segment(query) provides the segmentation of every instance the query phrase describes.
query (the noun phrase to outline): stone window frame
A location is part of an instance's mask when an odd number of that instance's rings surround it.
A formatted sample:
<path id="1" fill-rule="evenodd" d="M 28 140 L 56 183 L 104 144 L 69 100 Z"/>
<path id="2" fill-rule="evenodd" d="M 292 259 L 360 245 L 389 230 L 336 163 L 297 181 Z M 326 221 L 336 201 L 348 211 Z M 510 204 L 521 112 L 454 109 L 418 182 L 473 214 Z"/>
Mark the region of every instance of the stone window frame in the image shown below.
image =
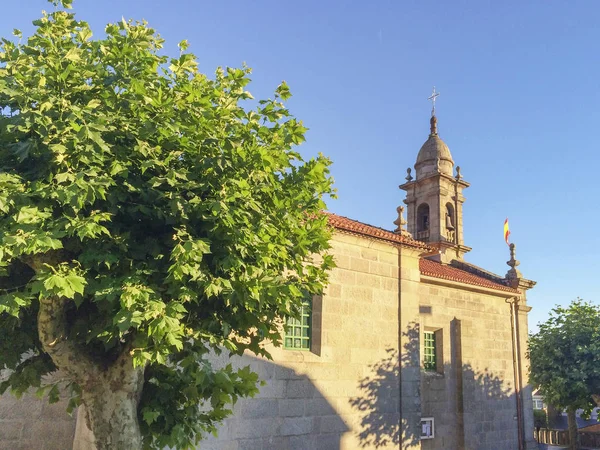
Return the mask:
<path id="1" fill-rule="evenodd" d="M 422 361 L 422 368 L 426 374 L 439 375 L 443 376 L 444 372 L 443 343 L 443 328 L 424 327 L 422 338 L 422 346 L 421 348 L 423 356 Z M 432 348 L 432 347 L 426 347 L 426 340 L 425 333 L 432 335 L 433 337 L 433 350 L 434 364 L 428 366 L 426 359 L 426 349 Z"/>
<path id="2" fill-rule="evenodd" d="M 424 370 L 429 371 L 437 371 L 437 360 L 436 335 L 434 331 L 423 331 L 423 366 Z"/>

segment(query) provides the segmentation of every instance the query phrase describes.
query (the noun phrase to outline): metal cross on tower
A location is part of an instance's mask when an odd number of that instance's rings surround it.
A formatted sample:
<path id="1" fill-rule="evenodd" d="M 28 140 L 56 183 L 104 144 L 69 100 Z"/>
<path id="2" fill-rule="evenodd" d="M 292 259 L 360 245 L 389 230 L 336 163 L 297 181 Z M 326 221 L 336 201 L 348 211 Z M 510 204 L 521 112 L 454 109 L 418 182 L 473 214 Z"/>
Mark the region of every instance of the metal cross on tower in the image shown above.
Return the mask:
<path id="1" fill-rule="evenodd" d="M 437 93 L 434 85 L 432 94 L 429 98 L 428 96 L 428 100 L 432 101 L 432 116 L 436 115 L 435 114 L 435 103 L 436 99 L 440 94 L 438 91 Z"/>

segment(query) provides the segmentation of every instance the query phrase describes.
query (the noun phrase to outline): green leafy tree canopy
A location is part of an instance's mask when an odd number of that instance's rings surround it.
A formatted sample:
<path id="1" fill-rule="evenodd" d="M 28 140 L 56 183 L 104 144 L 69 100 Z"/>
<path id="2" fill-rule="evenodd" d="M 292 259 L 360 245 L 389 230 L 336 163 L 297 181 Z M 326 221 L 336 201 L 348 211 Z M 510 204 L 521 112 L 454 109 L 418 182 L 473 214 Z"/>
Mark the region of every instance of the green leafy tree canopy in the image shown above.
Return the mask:
<path id="1" fill-rule="evenodd" d="M 600 393 L 600 306 L 579 299 L 574 301 L 567 307 L 556 307 L 552 311 L 549 319 L 540 325 L 537 333 L 529 337 L 530 378 L 533 385 L 538 386 L 546 402 L 558 408 L 574 410 L 582 409 L 586 415 L 590 415 L 592 409 L 597 406 L 594 397 Z"/>
<path id="2" fill-rule="evenodd" d="M 71 1 L 54 0 L 55 10 L 34 21 L 35 33 L 25 41 L 15 29 L 16 39 L 2 39 L 0 50 L 0 338 L 0 366 L 8 376 L 0 387 L 21 394 L 32 386 L 56 400 L 59 385 L 45 383 L 45 376 L 59 370 L 72 394 L 71 408 L 83 402 L 99 448 L 189 447 L 227 415 L 236 398 L 257 392 L 257 376 L 247 368 L 213 367 L 208 354 L 224 350 L 237 355 L 247 350 L 268 357 L 261 343 L 264 339 L 280 344 L 280 317 L 297 314 L 303 295 L 321 292 L 333 259 L 326 254 L 330 234 L 322 197 L 333 194 L 328 158 L 321 156 L 305 161 L 294 147 L 304 141 L 305 127 L 291 115 L 283 103 L 292 95 L 284 82 L 276 90 L 273 99 L 254 102 L 247 89 L 250 71 L 249 67 L 218 69 L 212 78 L 200 73 L 186 41 L 180 42 L 180 56 L 171 59 L 159 53 L 164 41 L 144 22 L 123 21 L 108 25 L 102 39 L 93 39 L 89 25 L 68 11 Z"/>

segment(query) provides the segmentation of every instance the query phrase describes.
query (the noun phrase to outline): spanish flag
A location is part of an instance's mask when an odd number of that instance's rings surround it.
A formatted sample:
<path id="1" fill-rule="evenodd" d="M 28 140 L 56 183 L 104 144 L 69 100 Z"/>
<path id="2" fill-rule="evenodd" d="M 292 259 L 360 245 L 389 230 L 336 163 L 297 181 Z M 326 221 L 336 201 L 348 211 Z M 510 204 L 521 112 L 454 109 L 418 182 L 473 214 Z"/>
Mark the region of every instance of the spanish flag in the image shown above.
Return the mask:
<path id="1" fill-rule="evenodd" d="M 509 244 L 509 238 L 510 232 L 509 227 L 508 218 L 506 218 L 504 224 L 504 239 L 508 246 Z"/>

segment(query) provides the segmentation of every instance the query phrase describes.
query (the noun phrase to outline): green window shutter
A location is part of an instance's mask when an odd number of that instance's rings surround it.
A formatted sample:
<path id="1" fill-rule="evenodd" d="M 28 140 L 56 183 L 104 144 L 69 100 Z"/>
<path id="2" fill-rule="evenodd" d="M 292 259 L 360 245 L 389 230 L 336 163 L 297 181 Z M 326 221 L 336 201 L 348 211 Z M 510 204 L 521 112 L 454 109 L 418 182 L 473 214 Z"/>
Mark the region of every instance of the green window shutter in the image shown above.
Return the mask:
<path id="1" fill-rule="evenodd" d="M 424 337 L 424 369 L 428 371 L 436 371 L 437 369 L 436 341 L 436 337 L 435 332 L 425 331 L 423 335 Z"/>
<path id="2" fill-rule="evenodd" d="M 312 298 L 308 298 L 303 301 L 300 311 L 299 319 L 288 317 L 286 321 L 284 340 L 284 348 L 296 350 L 311 350 L 311 334 L 312 312 Z"/>

